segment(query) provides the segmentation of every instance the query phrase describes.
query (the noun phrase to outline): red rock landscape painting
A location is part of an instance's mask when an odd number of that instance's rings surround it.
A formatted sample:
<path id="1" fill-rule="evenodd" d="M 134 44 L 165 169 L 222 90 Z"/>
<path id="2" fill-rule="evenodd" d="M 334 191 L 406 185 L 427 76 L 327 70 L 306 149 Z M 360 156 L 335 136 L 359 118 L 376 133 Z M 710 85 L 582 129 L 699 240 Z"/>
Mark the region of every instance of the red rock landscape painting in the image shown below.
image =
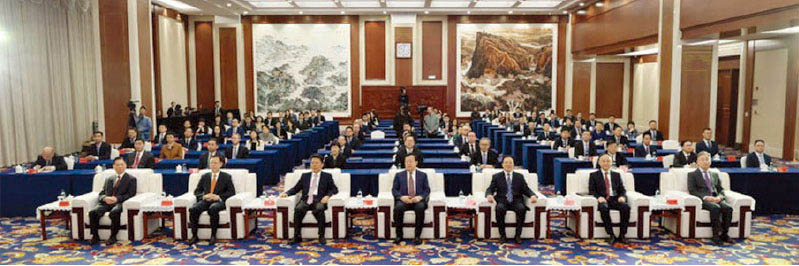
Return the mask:
<path id="1" fill-rule="evenodd" d="M 511 110 L 517 106 L 525 110 L 531 110 L 533 106 L 538 106 L 539 110 L 551 109 L 553 63 L 552 56 L 553 39 L 555 28 L 549 24 L 459 24 L 457 28 L 458 42 L 458 116 L 467 115 L 473 111 L 479 111 L 499 105 L 502 110 Z"/>

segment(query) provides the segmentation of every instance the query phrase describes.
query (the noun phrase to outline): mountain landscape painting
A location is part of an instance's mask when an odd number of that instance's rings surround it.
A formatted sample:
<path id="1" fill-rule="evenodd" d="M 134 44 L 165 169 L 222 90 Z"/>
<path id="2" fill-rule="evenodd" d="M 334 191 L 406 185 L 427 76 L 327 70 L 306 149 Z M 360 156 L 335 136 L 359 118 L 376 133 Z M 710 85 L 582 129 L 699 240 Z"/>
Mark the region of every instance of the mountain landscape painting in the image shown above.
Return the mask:
<path id="1" fill-rule="evenodd" d="M 550 24 L 457 24 L 457 57 L 459 61 L 457 77 L 458 116 L 467 116 L 473 111 L 480 111 L 497 106 L 502 110 L 513 110 L 516 106 L 528 111 L 537 105 L 540 111 L 552 108 L 553 39 L 556 28 Z"/>
<path id="2" fill-rule="evenodd" d="M 350 24 L 253 24 L 253 46 L 256 96 L 256 112 L 261 113 L 281 111 L 289 109 L 299 110 L 320 109 L 327 115 L 338 117 L 350 116 L 351 109 L 350 42 Z"/>

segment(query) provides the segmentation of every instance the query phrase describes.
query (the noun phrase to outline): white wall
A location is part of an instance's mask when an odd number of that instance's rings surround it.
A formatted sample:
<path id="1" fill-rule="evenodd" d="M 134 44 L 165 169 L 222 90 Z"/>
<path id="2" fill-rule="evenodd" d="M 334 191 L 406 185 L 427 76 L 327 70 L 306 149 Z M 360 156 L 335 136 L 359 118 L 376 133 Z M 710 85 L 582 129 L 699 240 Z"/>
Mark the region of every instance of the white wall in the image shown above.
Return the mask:
<path id="1" fill-rule="evenodd" d="M 188 89 L 185 50 L 185 37 L 182 22 L 169 18 L 160 15 L 158 20 L 159 26 L 159 58 L 160 68 L 162 105 L 160 108 L 164 113 L 169 108 L 171 100 L 183 106 L 187 106 L 188 100 L 187 87 Z"/>
<path id="2" fill-rule="evenodd" d="M 658 89 L 659 83 L 659 64 L 656 62 L 635 64 L 633 87 L 633 114 L 632 118 L 636 123 L 636 127 L 647 127 L 648 121 L 658 119 L 659 93 Z"/>
<path id="3" fill-rule="evenodd" d="M 766 143 L 766 153 L 779 157 L 781 157 L 784 138 L 785 116 L 785 100 L 787 80 L 787 49 L 781 48 L 772 50 L 758 51 L 755 53 L 754 82 L 750 142 L 753 144 L 755 139 L 763 139 Z"/>

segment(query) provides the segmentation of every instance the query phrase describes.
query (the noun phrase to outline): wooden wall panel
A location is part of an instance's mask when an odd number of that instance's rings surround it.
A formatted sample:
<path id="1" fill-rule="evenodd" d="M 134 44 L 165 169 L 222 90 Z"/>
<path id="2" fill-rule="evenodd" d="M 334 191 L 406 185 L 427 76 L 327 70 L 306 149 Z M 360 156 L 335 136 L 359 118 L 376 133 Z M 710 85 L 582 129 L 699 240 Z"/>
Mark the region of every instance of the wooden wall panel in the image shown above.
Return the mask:
<path id="1" fill-rule="evenodd" d="M 236 36 L 236 28 L 219 28 L 218 32 L 219 34 L 220 71 L 221 101 L 223 109 L 239 109 L 238 98 L 238 80 Z"/>
<path id="2" fill-rule="evenodd" d="M 392 119 L 399 109 L 400 105 L 398 100 L 400 93 L 399 86 L 363 86 L 362 91 L 364 99 L 370 99 L 364 102 L 362 109 L 365 111 L 375 109 L 381 119 Z M 407 86 L 407 92 L 410 99 L 410 109 L 413 116 L 418 119 L 417 107 L 420 105 L 431 106 L 446 112 L 447 103 L 440 100 L 446 97 L 447 86 Z M 451 117 L 455 113 L 450 113 Z"/>
<path id="3" fill-rule="evenodd" d="M 251 17 L 245 15 L 242 19 L 242 23 L 244 47 L 245 85 L 245 95 L 246 107 L 248 111 L 250 110 L 255 111 L 255 101 L 254 84 L 252 44 L 253 44 L 252 29 L 252 24 Z"/>
<path id="4" fill-rule="evenodd" d="M 395 85 L 400 86 L 409 86 L 413 84 L 413 75 L 412 59 L 418 51 L 412 51 L 411 58 L 396 58 L 395 63 Z M 413 42 L 413 38 L 412 27 L 394 27 L 395 37 L 395 43 L 400 43 L 404 42 L 411 43 Z"/>
<path id="5" fill-rule="evenodd" d="M 718 26 L 721 24 L 732 24 L 730 28 L 735 28 L 739 29 L 755 25 L 734 25 L 736 22 L 759 16 L 769 16 L 791 8 L 795 9 L 799 8 L 799 3 L 795 0 L 759 0 L 755 1 L 749 0 L 684 0 L 681 2 L 680 19 L 680 27 L 685 31 L 696 31 L 702 28 L 706 28 Z M 712 31 L 718 32 L 722 28 L 728 27 L 721 27 Z M 793 14 L 797 17 L 797 10 L 793 10 Z M 767 19 L 773 21 L 773 17 Z"/>
<path id="6" fill-rule="evenodd" d="M 364 41 L 365 45 L 364 49 L 365 73 L 365 78 L 368 80 L 372 79 L 377 80 L 386 80 L 386 40 L 385 36 L 386 28 L 386 21 L 364 21 Z"/>
<path id="7" fill-rule="evenodd" d="M 588 14 L 582 16 L 578 15 L 573 27 L 572 40 L 572 51 L 576 53 L 599 49 L 605 47 L 613 47 L 614 49 L 657 42 L 659 18 L 659 0 L 621 0 L 609 2 L 613 3 L 602 7 L 596 7 L 592 5 L 588 8 Z"/>
<path id="8" fill-rule="evenodd" d="M 753 40 L 743 42 L 745 50 L 744 50 L 743 54 L 745 54 L 745 73 L 743 89 L 744 91 L 743 123 L 741 148 L 744 153 L 749 151 L 751 132 L 751 122 L 752 102 L 754 87 L 754 67 L 756 42 Z"/>
<path id="9" fill-rule="evenodd" d="M 794 160 L 794 153 L 796 137 L 795 138 L 797 122 L 797 103 L 799 95 L 799 38 L 795 34 L 793 38 L 787 39 L 786 44 L 788 51 L 788 64 L 786 86 L 786 107 L 785 122 L 784 141 L 782 158 L 786 160 Z"/>
<path id="10" fill-rule="evenodd" d="M 131 97 L 131 84 L 127 5 L 127 1 L 98 1 L 100 43 L 102 67 L 103 97 L 106 134 L 106 139 L 111 142 L 117 142 L 125 137 L 129 111 L 124 107 Z"/>
<path id="11" fill-rule="evenodd" d="M 573 76 L 572 105 L 572 110 L 573 114 L 582 113 L 583 117 L 587 118 L 590 111 L 590 94 L 591 72 L 591 62 L 573 62 Z"/>
<path id="12" fill-rule="evenodd" d="M 597 63 L 596 70 L 596 114 L 598 118 L 605 118 L 613 115 L 618 118 L 622 117 L 623 111 L 624 63 Z"/>
<path id="13" fill-rule="evenodd" d="M 679 135 L 681 140 L 697 140 L 701 139 L 702 129 L 709 126 L 710 108 L 710 93 L 712 58 L 712 46 L 683 46 L 682 51 L 681 76 L 680 99 L 680 131 Z"/>
<path id="14" fill-rule="evenodd" d="M 443 26 L 441 21 L 422 21 L 422 80 L 442 80 L 442 60 Z"/>
<path id="15" fill-rule="evenodd" d="M 202 106 L 207 109 L 214 107 L 215 97 L 215 89 L 213 49 L 213 22 L 209 21 L 195 21 L 195 54 L 197 104 Z M 226 104 L 223 100 L 222 105 Z"/>
<path id="16" fill-rule="evenodd" d="M 557 78 L 557 84 L 553 84 L 556 88 L 556 109 L 557 115 L 561 117 L 565 115 L 565 91 L 566 53 L 567 53 L 566 49 L 562 49 L 558 48 L 556 57 L 557 67 L 555 74 Z M 558 25 L 558 37 L 557 44 L 566 44 L 567 34 L 567 29 L 568 23 L 565 21 L 561 21 Z"/>
<path id="17" fill-rule="evenodd" d="M 671 106 L 671 86 L 673 51 L 672 43 L 675 41 L 672 32 L 674 20 L 673 12 L 674 6 L 673 1 L 663 1 L 664 4 L 662 14 L 661 31 L 666 34 L 660 35 L 661 40 L 659 47 L 659 99 L 658 122 L 659 129 L 663 134 L 664 139 L 669 139 L 669 129 Z"/>
<path id="18" fill-rule="evenodd" d="M 153 89 L 152 62 L 151 37 L 152 35 L 150 26 L 151 22 L 150 5 L 150 0 L 137 0 L 138 45 L 139 47 L 140 89 L 141 105 L 146 106 L 149 110 L 153 110 Z"/>

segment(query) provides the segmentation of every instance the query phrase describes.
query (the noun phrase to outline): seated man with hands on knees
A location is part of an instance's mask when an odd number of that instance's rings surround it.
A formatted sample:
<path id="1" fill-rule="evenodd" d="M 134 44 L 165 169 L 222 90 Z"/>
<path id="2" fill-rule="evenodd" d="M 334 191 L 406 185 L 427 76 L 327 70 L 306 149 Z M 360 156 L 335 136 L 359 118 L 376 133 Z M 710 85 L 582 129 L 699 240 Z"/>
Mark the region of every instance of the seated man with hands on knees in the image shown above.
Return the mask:
<path id="1" fill-rule="evenodd" d="M 191 228 L 193 236 L 187 244 L 192 245 L 198 242 L 199 221 L 201 214 L 206 210 L 210 219 L 211 234 L 209 244 L 213 246 L 216 242 L 216 233 L 219 226 L 219 213 L 226 209 L 225 202 L 229 198 L 235 194 L 235 188 L 233 184 L 231 174 L 219 171 L 223 164 L 222 159 L 214 155 L 210 159 L 210 166 L 211 172 L 205 173 L 201 178 L 194 191 L 197 201 L 189 210 Z"/>
<path id="2" fill-rule="evenodd" d="M 526 213 L 529 209 L 524 202 L 524 196 L 529 197 L 532 204 L 538 201 L 537 196 L 529 187 L 522 174 L 513 171 L 514 167 L 514 158 L 511 156 L 504 156 L 502 162 L 503 171 L 493 175 L 489 186 L 486 191 L 486 198 L 488 202 L 496 202 L 496 219 L 500 236 L 500 242 L 506 242 L 505 221 L 505 217 L 508 210 L 513 211 L 516 215 L 516 228 L 514 240 L 517 244 L 521 243 L 521 235 Z"/>
<path id="3" fill-rule="evenodd" d="M 117 242 L 116 236 L 120 228 L 120 221 L 123 208 L 123 203 L 136 195 L 137 185 L 137 180 L 125 172 L 127 165 L 122 157 L 116 157 L 113 163 L 114 175 L 106 179 L 102 190 L 99 194 L 99 201 L 97 206 L 89 212 L 90 224 L 90 228 L 92 236 L 90 242 L 93 246 L 99 242 L 99 223 L 101 218 L 108 212 L 111 220 L 111 233 L 106 243 L 107 245 L 111 245 Z"/>
<path id="4" fill-rule="evenodd" d="M 413 211 L 415 214 L 415 225 L 414 244 L 418 245 L 422 243 L 421 236 L 425 213 L 429 199 L 430 193 L 430 188 L 426 174 L 416 168 L 417 164 L 416 155 L 410 154 L 404 157 L 404 165 L 405 171 L 401 171 L 395 174 L 392 187 L 392 193 L 395 201 L 394 208 L 394 219 L 396 234 L 394 244 L 399 244 L 403 238 L 403 219 L 405 211 Z"/>
<path id="5" fill-rule="evenodd" d="M 612 162 L 610 154 L 604 154 L 599 157 L 599 162 L 600 170 L 591 173 L 589 181 L 589 194 L 597 199 L 600 216 L 606 231 L 609 236 L 608 242 L 611 246 L 616 243 L 620 243 L 627 244 L 628 242 L 625 237 L 629 225 L 630 215 L 630 207 L 627 203 L 626 192 L 620 174 L 611 170 Z M 613 225 L 611 221 L 610 210 L 617 210 L 620 214 L 620 232 L 618 236 L 614 235 Z"/>
<path id="6" fill-rule="evenodd" d="M 300 199 L 297 202 L 294 213 L 294 236 L 292 244 L 298 244 L 302 242 L 301 231 L 302 220 L 310 209 L 317 222 L 319 244 L 326 245 L 325 234 L 325 213 L 330 197 L 339 192 L 330 173 L 322 172 L 323 158 L 317 154 L 311 156 L 311 172 L 303 173 L 299 180 L 293 187 L 279 196 L 284 198 L 302 192 Z"/>
<path id="7" fill-rule="evenodd" d="M 731 222 L 733 210 L 731 206 L 726 200 L 725 192 L 717 173 L 710 172 L 709 170 L 711 163 L 711 156 L 709 152 L 704 151 L 697 154 L 697 162 L 698 168 L 694 171 L 688 174 L 688 189 L 690 194 L 699 198 L 702 200 L 702 209 L 709 210 L 713 236 L 712 240 L 715 244 L 720 245 L 724 243 L 732 243 L 729 237 L 728 233 Z"/>

